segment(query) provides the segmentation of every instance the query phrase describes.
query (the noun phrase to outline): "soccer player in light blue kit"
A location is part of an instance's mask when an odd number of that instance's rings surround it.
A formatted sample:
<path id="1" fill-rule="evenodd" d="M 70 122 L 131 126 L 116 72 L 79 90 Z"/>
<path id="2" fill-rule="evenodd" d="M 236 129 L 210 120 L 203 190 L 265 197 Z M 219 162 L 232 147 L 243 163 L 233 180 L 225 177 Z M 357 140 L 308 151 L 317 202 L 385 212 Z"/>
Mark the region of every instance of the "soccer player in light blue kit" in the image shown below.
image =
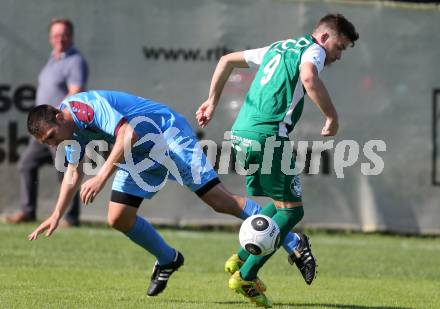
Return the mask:
<path id="1" fill-rule="evenodd" d="M 113 145 L 111 152 L 96 176 L 89 179 L 81 185 L 80 198 L 85 205 L 92 202 L 116 169 L 116 175 L 113 182 L 111 196 L 108 208 L 108 222 L 110 226 L 122 232 L 131 240 L 155 256 L 157 260 L 147 292 L 148 296 L 155 296 L 164 290 L 171 274 L 184 264 L 184 257 L 180 252 L 168 245 L 148 221 L 136 214 L 143 199 L 151 199 L 163 186 L 167 179 L 173 179 L 186 186 L 217 212 L 230 214 L 243 219 L 261 211 L 261 207 L 251 199 L 231 194 L 221 183 L 216 173 L 204 154 L 190 125 L 185 118 L 164 105 L 151 100 L 116 91 L 88 91 L 71 96 L 63 100 L 58 109 L 48 105 L 41 105 L 32 109 L 28 116 L 28 131 L 40 142 L 56 147 L 67 141 L 65 148 L 68 165 L 52 215 L 39 226 L 28 236 L 28 240 L 34 240 L 45 231 L 48 237 L 54 232 L 74 193 L 79 188 L 84 173 L 82 165 L 86 147 L 90 141 L 103 140 Z"/>

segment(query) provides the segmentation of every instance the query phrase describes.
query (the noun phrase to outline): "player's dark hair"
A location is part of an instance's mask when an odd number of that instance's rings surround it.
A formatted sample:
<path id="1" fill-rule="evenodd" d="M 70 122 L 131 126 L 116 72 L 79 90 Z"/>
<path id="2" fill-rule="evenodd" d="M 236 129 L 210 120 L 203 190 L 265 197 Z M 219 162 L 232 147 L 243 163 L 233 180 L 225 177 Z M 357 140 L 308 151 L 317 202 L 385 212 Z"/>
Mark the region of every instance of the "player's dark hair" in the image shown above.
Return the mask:
<path id="1" fill-rule="evenodd" d="M 321 18 L 316 28 L 324 25 L 335 31 L 336 31 L 337 35 L 343 35 L 347 37 L 351 42 L 353 47 L 355 43 L 359 38 L 359 35 L 355 28 L 353 24 L 349 21 L 341 14 L 337 13 L 338 14 L 328 14 Z"/>
<path id="2" fill-rule="evenodd" d="M 54 107 L 50 105 L 40 105 L 31 109 L 28 115 L 27 121 L 27 125 L 28 131 L 31 135 L 36 136 L 41 135 L 42 131 L 42 126 L 44 123 L 51 124 L 56 124 L 56 115 L 61 112 L 61 111 Z"/>
<path id="3" fill-rule="evenodd" d="M 74 28 L 73 24 L 69 19 L 65 18 L 53 18 L 49 24 L 48 29 L 50 31 L 53 25 L 59 23 L 64 24 L 67 28 L 68 29 L 71 36 L 73 37 L 74 33 Z"/>

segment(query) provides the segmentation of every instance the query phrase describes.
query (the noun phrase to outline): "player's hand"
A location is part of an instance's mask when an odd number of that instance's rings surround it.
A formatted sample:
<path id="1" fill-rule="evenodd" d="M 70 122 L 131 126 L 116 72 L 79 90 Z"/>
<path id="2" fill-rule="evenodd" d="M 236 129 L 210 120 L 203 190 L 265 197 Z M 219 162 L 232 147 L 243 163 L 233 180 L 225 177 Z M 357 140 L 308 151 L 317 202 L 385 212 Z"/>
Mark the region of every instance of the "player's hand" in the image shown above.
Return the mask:
<path id="1" fill-rule="evenodd" d="M 100 191 L 101 191 L 105 184 L 105 180 L 101 177 L 99 175 L 91 178 L 86 181 L 81 185 L 80 194 L 80 198 L 83 204 L 86 205 L 89 203 L 92 203 L 94 199 Z"/>
<path id="2" fill-rule="evenodd" d="M 200 127 L 204 129 L 212 118 L 215 110 L 215 105 L 211 99 L 207 99 L 204 103 L 203 102 L 196 112 L 196 118 Z"/>
<path id="3" fill-rule="evenodd" d="M 32 233 L 28 235 L 28 240 L 32 241 L 37 239 L 38 235 L 42 233 L 47 230 L 46 235 L 45 233 L 46 237 L 50 237 L 57 227 L 58 227 L 59 219 L 53 216 L 51 216 L 38 226 Z"/>
<path id="4" fill-rule="evenodd" d="M 332 136 L 336 135 L 339 127 L 338 120 L 334 118 L 327 118 L 324 127 L 322 128 L 321 135 L 324 136 Z"/>

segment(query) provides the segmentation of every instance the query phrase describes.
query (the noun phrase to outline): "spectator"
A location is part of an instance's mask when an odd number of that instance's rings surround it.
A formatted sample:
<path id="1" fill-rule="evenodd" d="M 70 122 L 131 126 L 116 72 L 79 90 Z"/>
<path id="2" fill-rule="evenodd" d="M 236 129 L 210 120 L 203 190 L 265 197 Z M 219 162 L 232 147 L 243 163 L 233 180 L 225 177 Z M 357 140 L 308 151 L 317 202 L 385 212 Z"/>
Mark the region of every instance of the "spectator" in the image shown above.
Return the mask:
<path id="1" fill-rule="evenodd" d="M 49 40 L 52 50 L 48 61 L 39 74 L 36 101 L 36 105 L 48 104 L 57 107 L 64 98 L 85 90 L 86 83 L 88 78 L 88 67 L 85 59 L 73 45 L 74 28 L 70 20 L 62 18 L 52 19 L 49 25 Z M 18 168 L 20 175 L 20 191 L 21 211 L 6 217 L 6 222 L 16 224 L 24 222 L 31 222 L 36 220 L 38 181 L 38 170 L 44 163 L 55 158 L 55 148 L 50 148 L 46 145 L 40 144 L 34 137 L 30 137 L 29 143 L 18 163 Z M 79 195 L 77 193 L 61 225 L 67 227 L 80 225 L 79 216 L 80 210 Z M 64 177 L 62 173 L 58 172 L 59 181 Z"/>

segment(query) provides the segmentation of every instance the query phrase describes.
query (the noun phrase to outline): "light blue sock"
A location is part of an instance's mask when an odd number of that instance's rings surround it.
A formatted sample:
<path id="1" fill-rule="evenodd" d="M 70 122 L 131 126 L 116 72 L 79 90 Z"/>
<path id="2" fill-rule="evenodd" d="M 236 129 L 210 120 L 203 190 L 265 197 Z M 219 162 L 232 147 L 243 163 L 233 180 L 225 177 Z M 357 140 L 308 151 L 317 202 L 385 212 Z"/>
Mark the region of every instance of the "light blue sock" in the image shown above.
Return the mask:
<path id="1" fill-rule="evenodd" d="M 137 215 L 136 221 L 132 228 L 128 232 L 124 233 L 129 239 L 143 248 L 156 257 L 159 265 L 165 265 L 173 261 L 176 253 L 174 249 L 170 247 L 149 222 L 143 218 Z"/>
<path id="2" fill-rule="evenodd" d="M 245 205 L 239 217 L 244 220 L 250 216 L 260 213 L 262 211 L 262 207 L 256 202 L 252 199 L 246 198 Z M 283 243 L 283 247 L 288 254 L 292 254 L 294 250 L 297 246 L 299 241 L 299 236 L 296 234 L 291 232 L 287 234 Z M 276 213 L 276 207 L 271 203 L 265 207 L 268 216 L 271 217 Z"/>
<path id="3" fill-rule="evenodd" d="M 300 239 L 298 235 L 295 233 L 291 232 L 287 234 L 282 245 L 285 250 L 289 255 L 293 253 L 294 249 L 296 248 L 298 244 Z"/>
<path id="4" fill-rule="evenodd" d="M 240 218 L 244 220 L 249 217 L 253 215 L 257 214 L 261 212 L 262 208 L 258 203 L 251 199 L 247 198 L 246 197 L 244 207 L 240 215 Z"/>

